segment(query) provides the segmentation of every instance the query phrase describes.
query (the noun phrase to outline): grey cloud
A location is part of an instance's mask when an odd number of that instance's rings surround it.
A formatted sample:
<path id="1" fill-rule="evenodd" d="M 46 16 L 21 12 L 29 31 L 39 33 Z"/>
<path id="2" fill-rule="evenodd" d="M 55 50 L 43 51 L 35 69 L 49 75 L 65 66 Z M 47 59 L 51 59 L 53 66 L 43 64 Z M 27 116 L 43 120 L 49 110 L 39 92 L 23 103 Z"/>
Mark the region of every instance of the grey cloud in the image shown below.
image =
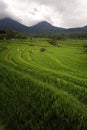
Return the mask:
<path id="1" fill-rule="evenodd" d="M 0 1 L 0 11 L 6 8 L 7 7 L 5 3 L 1 0 Z"/>
<path id="2" fill-rule="evenodd" d="M 7 7 L 5 3 L 1 0 L 0 1 L 0 18 L 7 16 L 6 9 Z"/>
<path id="3" fill-rule="evenodd" d="M 65 25 L 64 26 L 69 26 L 70 25 L 70 26 L 74 24 L 71 24 L 69 24 L 73 22 L 71 21 L 74 20 L 74 17 L 77 16 L 78 0 L 73 1 L 75 0 L 60 0 L 62 1 L 58 0 L 33 0 L 35 1 L 29 0 L 25 0 L 25 2 L 26 2 L 28 6 L 30 2 L 31 3 L 34 3 L 32 2 L 39 4 L 39 6 L 43 5 L 47 7 L 47 6 L 54 9 L 54 13 L 57 13 L 55 14 L 59 13 L 63 22 L 61 22 Z M 55 20 L 52 20 L 52 16 L 50 15 L 51 16 L 44 15 L 45 20 L 49 21 L 49 22 L 53 23 L 54 22 L 51 22 Z M 31 13 L 32 15 L 36 15 L 39 11 L 40 13 L 40 10 L 36 8 L 34 8 L 34 9 Z M 19 0 L 20 2 L 24 2 L 24 1 L 24 0 Z M 58 19 L 60 19 L 59 16 Z M 60 25 L 62 26 L 64 25 Z"/>
<path id="4" fill-rule="evenodd" d="M 38 12 L 40 11 L 36 8 L 34 8 L 34 12 Z"/>
<path id="5" fill-rule="evenodd" d="M 0 0 L 0 18 L 8 17 L 13 18 L 14 18 L 14 15 L 10 13 L 12 12 L 9 10 L 8 11 L 8 7 L 6 3 L 2 0 Z"/>
<path id="6" fill-rule="evenodd" d="M 33 10 L 29 12 L 30 14 L 35 15 L 40 11 L 36 8 L 33 9 Z"/>
<path id="7" fill-rule="evenodd" d="M 14 1 L 12 0 L 12 3 L 15 3 L 14 12 L 13 10 L 14 14 L 10 13 L 9 7 L 8 8 L 4 1 L 2 0 L 0 0 L 0 17 L 5 16 L 10 16 L 10 17 L 18 19 L 24 23 L 28 25 L 28 22 L 30 26 L 31 25 L 36 22 L 37 23 L 38 21 L 45 20 L 53 24 L 53 23 L 57 25 L 58 26 L 67 27 L 71 27 L 80 26 L 86 24 L 87 20 L 86 21 L 87 17 L 83 14 L 85 13 L 86 15 L 87 11 L 86 7 L 85 5 L 85 10 L 81 5 L 81 0 L 33 0 L 14 0 Z M 3 0 L 7 3 L 9 2 L 7 0 Z M 87 4 L 86 0 L 84 0 L 84 4 L 86 2 Z M 7 13 L 7 9 L 8 11 L 9 13 Z M 19 11 L 19 13 L 16 12 Z M 26 18 L 27 16 L 27 20 Z"/>

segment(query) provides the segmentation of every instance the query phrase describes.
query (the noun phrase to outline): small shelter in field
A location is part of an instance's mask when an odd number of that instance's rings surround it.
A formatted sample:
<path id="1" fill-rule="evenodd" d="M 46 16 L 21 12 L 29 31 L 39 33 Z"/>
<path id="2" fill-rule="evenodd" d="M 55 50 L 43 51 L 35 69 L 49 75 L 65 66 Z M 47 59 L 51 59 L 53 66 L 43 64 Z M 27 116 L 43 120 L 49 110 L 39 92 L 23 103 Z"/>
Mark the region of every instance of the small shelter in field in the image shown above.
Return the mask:
<path id="1" fill-rule="evenodd" d="M 46 52 L 46 48 L 42 48 L 41 47 L 40 52 Z"/>

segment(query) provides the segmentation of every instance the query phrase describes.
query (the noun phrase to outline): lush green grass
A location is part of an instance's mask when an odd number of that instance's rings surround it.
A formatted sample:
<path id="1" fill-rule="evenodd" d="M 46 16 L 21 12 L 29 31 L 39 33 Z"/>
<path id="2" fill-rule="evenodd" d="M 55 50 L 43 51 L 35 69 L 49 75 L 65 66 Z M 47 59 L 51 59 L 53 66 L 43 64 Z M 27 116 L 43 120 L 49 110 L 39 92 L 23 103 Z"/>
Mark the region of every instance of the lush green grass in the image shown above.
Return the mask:
<path id="1" fill-rule="evenodd" d="M 59 44 L 62 44 L 62 47 L 53 46 L 47 43 L 45 39 L 29 39 L 25 40 L 5 41 L 0 41 L 0 120 L 1 124 L 0 130 L 57 130 L 87 130 L 87 54 L 83 52 L 82 47 L 86 41 L 79 40 L 77 41 L 69 41 L 71 40 L 63 41 L 59 41 Z M 45 47 L 47 51 L 43 53 L 39 50 L 43 47 Z"/>

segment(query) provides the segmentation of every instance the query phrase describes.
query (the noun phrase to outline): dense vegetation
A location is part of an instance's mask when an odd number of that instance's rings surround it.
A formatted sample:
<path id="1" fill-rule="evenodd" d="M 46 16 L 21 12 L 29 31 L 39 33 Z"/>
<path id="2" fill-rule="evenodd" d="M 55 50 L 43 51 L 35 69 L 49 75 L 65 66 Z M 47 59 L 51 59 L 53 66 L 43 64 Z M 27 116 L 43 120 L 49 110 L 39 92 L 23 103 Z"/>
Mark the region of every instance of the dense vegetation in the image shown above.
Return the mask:
<path id="1" fill-rule="evenodd" d="M 0 39 L 5 39 L 3 40 L 10 39 L 26 39 L 27 37 L 27 36 L 21 33 L 16 32 L 8 30 L 0 30 Z"/>
<path id="2" fill-rule="evenodd" d="M 80 40 L 84 39 L 82 40 L 87 39 L 87 32 L 82 32 L 72 33 L 74 32 L 69 33 L 65 32 L 66 33 L 59 33 L 53 34 L 49 33 L 41 34 L 35 34 L 31 36 L 35 37 L 39 37 L 43 38 L 44 37 L 51 38 L 59 40 L 63 40 L 72 39 L 76 40 L 77 38 L 77 40 L 80 39 Z"/>
<path id="3" fill-rule="evenodd" d="M 72 40 L 58 41 L 58 44 L 61 44 L 61 47 L 51 45 L 47 41 L 47 39 L 30 38 L 25 40 L 13 40 L 15 41 L 7 40 L 0 40 L 0 126 L 1 130 L 87 130 L 87 54 L 84 53 L 83 46 L 87 41 L 85 40 Z M 41 47 L 45 49 L 45 52 L 41 51 Z"/>

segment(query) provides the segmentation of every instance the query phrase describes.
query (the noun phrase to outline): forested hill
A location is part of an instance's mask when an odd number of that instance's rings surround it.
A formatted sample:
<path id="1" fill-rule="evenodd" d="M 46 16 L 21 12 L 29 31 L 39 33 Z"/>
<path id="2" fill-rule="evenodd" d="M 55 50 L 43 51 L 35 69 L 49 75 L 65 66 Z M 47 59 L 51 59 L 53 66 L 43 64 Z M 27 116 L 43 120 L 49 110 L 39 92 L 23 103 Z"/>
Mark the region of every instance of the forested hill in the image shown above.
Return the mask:
<path id="1" fill-rule="evenodd" d="M 87 32 L 87 26 L 75 28 L 70 28 L 68 29 L 60 27 L 56 27 L 45 21 L 43 21 L 33 26 L 29 27 L 22 24 L 12 19 L 8 18 L 3 18 L 5 19 L 0 19 L 0 30 L 10 30 L 23 33 L 30 34 L 41 34 L 48 33 L 52 34 L 61 33 L 74 33 L 83 32 Z"/>

